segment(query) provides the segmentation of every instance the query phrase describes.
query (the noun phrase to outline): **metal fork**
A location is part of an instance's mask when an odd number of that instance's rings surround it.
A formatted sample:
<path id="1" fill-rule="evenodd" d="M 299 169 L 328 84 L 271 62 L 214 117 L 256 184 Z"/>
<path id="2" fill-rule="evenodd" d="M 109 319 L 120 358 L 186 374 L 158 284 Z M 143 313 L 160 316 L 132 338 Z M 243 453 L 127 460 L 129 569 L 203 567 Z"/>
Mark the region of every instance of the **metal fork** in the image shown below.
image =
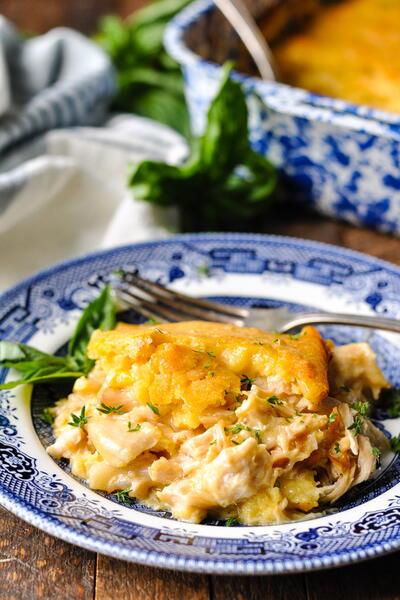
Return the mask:
<path id="1" fill-rule="evenodd" d="M 163 322 L 195 320 L 204 320 L 240 326 L 255 327 L 268 331 L 274 331 L 285 333 L 305 325 L 318 324 L 331 324 L 357 326 L 390 331 L 400 333 L 400 321 L 388 318 L 346 314 L 317 312 L 309 313 L 292 313 L 286 308 L 241 308 L 192 297 L 171 290 L 157 283 L 144 279 L 136 273 L 121 270 L 118 274 L 118 278 L 112 282 L 114 293 L 126 306 L 131 307 L 144 316 L 148 318 Z"/>
<path id="2" fill-rule="evenodd" d="M 241 0 L 215 0 L 215 3 L 238 34 L 253 59 L 262 79 L 269 81 L 278 79 L 276 63 L 270 48 L 256 22 L 245 2 Z"/>

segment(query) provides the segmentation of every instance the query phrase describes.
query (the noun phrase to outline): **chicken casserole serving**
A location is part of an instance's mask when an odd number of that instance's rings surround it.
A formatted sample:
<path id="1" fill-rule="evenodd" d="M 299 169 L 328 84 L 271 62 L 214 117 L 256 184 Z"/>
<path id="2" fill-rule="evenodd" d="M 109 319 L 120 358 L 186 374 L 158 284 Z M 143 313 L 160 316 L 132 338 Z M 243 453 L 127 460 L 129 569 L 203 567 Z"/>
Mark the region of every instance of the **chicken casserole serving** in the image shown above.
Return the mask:
<path id="1" fill-rule="evenodd" d="M 112 331 L 94 331 L 89 344 L 88 355 L 96 364 L 88 376 L 77 379 L 72 393 L 53 407 L 55 441 L 47 450 L 54 458 L 68 458 L 73 474 L 85 480 L 92 489 L 122 493 L 156 509 L 169 510 L 176 519 L 198 523 L 208 516 L 224 519 L 237 519 L 240 523 L 254 525 L 274 523 L 301 518 L 314 509 L 319 510 L 338 499 L 353 486 L 371 477 L 376 469 L 380 454 L 388 449 L 388 440 L 368 419 L 368 407 L 389 384 L 376 364 L 374 353 L 366 342 L 337 346 L 323 339 L 314 327 L 306 327 L 297 335 L 284 335 L 208 322 L 182 322 L 157 326 L 120 324 Z"/>

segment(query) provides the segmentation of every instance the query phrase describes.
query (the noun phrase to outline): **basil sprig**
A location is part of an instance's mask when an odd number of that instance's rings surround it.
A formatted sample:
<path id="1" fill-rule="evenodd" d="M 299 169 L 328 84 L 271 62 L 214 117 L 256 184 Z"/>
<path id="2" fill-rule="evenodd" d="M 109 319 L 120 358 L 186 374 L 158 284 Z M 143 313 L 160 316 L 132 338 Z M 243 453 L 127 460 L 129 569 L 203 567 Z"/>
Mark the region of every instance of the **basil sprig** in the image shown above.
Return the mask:
<path id="1" fill-rule="evenodd" d="M 184 165 L 174 166 L 160 162 L 145 160 L 133 168 L 129 183 L 135 199 L 163 206 L 176 205 L 180 215 L 182 231 L 233 230 L 247 228 L 261 215 L 265 213 L 277 196 L 278 176 L 277 169 L 264 157 L 254 151 L 249 144 L 248 119 L 248 111 L 244 94 L 240 84 L 230 78 L 231 65 L 227 64 L 224 68 L 223 78 L 219 89 L 209 108 L 206 127 L 203 136 L 194 141 L 190 157 Z"/>
<path id="2" fill-rule="evenodd" d="M 94 39 L 101 45 L 111 58 L 117 77 L 118 90 L 112 108 L 117 111 L 130 112 L 161 122 L 175 129 L 189 138 L 189 118 L 183 91 L 183 80 L 179 64 L 165 52 L 163 40 L 166 24 L 191 0 L 157 0 L 146 5 L 126 20 L 110 15 L 101 19 L 98 32 Z"/>
<path id="3" fill-rule="evenodd" d="M 31 384 L 69 378 L 75 379 L 87 374 L 94 365 L 94 361 L 90 360 L 87 355 L 87 346 L 94 329 L 108 330 L 114 327 L 116 320 L 116 311 L 110 288 L 106 285 L 99 296 L 87 306 L 77 324 L 73 335 L 69 343 L 67 356 L 63 357 L 55 356 L 40 351 L 29 345 L 7 341 L 0 341 L 0 366 L 16 369 L 22 375 L 20 379 L 1 384 L 0 389 L 11 389 L 23 384 Z"/>

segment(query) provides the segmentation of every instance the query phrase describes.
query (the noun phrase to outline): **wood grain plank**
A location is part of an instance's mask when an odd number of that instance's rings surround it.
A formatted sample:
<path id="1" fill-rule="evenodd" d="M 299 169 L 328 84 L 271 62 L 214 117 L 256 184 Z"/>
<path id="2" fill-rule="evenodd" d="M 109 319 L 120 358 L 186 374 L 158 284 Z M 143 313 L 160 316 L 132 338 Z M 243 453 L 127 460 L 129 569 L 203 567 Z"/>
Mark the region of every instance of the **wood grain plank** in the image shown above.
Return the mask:
<path id="1" fill-rule="evenodd" d="M 44 533 L 15 517 L 4 509 L 0 507 L 0 599 L 5 600 L 89 600 L 93 599 L 94 581 L 95 554 L 89 552 L 61 541 Z"/>
<path id="2" fill-rule="evenodd" d="M 60 26 L 67 26 L 89 34 L 96 30 L 99 17 L 106 14 L 116 13 L 126 17 L 147 2 L 147 0 L 0 0 L 0 13 L 9 19 L 20 29 L 24 31 L 37 34 L 45 32 L 52 28 Z M 33 1 L 35 5 L 34 10 L 31 9 Z"/>
<path id="3" fill-rule="evenodd" d="M 168 571 L 126 562 L 99 555 L 97 565 L 95 596 L 95 600 L 114 600 L 118 599 L 131 600 L 209 600 L 209 584 L 208 577 L 196 574 L 184 573 L 173 571 Z"/>
<path id="4" fill-rule="evenodd" d="M 312 211 L 305 206 L 294 203 L 285 203 L 275 207 L 273 211 L 265 217 L 261 230 L 264 233 L 279 235 L 286 235 L 328 243 L 342 245 L 342 224 L 339 222 L 320 215 Z"/>
<path id="5" fill-rule="evenodd" d="M 312 573 L 306 576 L 308 600 L 335 600 L 339 599 L 346 600 L 400 600 L 400 576 L 399 571 L 400 553 L 398 552 L 381 558 L 368 561 L 355 565 L 332 570 Z"/>
<path id="6" fill-rule="evenodd" d="M 214 576 L 211 579 L 211 600 L 306 600 L 306 589 L 304 575 L 300 575 L 243 577 L 236 577 Z"/>
<path id="7" fill-rule="evenodd" d="M 362 229 L 347 225 L 342 227 L 342 236 L 343 244 L 355 250 L 361 251 L 379 258 L 390 261 L 396 264 L 400 264 L 400 239 L 387 235 L 373 231 Z"/>

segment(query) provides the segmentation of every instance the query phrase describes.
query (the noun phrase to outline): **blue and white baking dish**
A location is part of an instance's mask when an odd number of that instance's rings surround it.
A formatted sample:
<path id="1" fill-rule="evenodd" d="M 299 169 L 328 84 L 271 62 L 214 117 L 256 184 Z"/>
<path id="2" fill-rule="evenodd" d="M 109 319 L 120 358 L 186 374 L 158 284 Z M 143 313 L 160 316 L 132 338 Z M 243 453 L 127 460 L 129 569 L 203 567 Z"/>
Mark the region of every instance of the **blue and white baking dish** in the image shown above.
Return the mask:
<path id="1" fill-rule="evenodd" d="M 342 100 L 321 96 L 277 82 L 265 82 L 258 78 L 235 73 L 242 83 L 249 103 L 251 141 L 255 150 L 266 155 L 288 175 L 294 197 L 307 201 L 325 214 L 337 217 L 356 224 L 373 227 L 400 235 L 400 115 L 353 104 Z M 166 30 L 165 43 L 167 50 L 181 65 L 185 80 L 185 87 L 194 133 L 199 134 L 202 130 L 208 105 L 216 90 L 221 74 L 221 63 L 230 58 L 236 59 L 240 50 L 232 46 L 232 32 L 222 25 L 216 34 L 216 8 L 211 0 L 197 0 L 186 8 L 172 20 Z M 210 30 L 214 30 L 214 40 L 211 44 Z"/>

